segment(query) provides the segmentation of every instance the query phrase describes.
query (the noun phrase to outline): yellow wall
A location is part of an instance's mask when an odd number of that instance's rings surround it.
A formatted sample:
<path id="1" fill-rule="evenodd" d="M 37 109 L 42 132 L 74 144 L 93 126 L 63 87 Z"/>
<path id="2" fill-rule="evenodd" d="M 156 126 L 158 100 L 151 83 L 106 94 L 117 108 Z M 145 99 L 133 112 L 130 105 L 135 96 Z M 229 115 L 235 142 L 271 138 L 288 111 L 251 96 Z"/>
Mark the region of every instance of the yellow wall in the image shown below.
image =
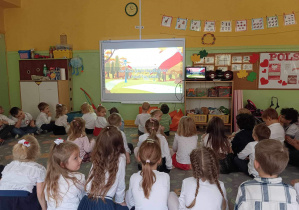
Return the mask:
<path id="1" fill-rule="evenodd" d="M 5 9 L 5 26 L 7 46 L 7 51 L 16 51 L 22 49 L 27 49 L 34 48 L 38 50 L 47 50 L 50 45 L 59 43 L 59 35 L 65 32 L 68 36 L 68 43 L 73 44 L 75 50 L 99 50 L 99 40 L 116 39 L 139 39 L 139 31 L 133 28 L 139 24 L 138 15 L 134 17 L 129 17 L 125 15 L 124 8 L 129 1 L 117 0 L 108 1 L 100 0 L 42 0 L 22 0 L 21 8 Z M 248 32 L 231 32 L 225 33 L 215 32 L 216 42 L 215 47 L 228 46 L 247 46 L 270 45 L 299 45 L 299 24 L 292 26 L 283 26 L 282 14 L 299 11 L 299 5 L 297 0 L 290 0 L 286 1 L 276 0 L 253 0 L 249 1 L 231 0 L 218 0 L 206 1 L 190 0 L 186 1 L 180 0 L 142 0 L 142 24 L 145 28 L 143 31 L 142 39 L 155 38 L 161 38 L 182 37 L 186 37 L 186 47 L 204 47 L 201 43 L 201 37 L 204 32 L 194 32 L 189 30 L 181 31 L 174 29 L 176 19 L 173 20 L 172 28 L 160 27 L 161 19 L 163 14 L 171 16 L 191 19 L 210 20 L 216 20 L 216 29 L 219 31 L 220 20 L 232 20 L 256 18 L 270 16 L 275 14 L 279 15 L 279 27 L 275 29 L 268 29 L 257 31 L 250 30 L 251 24 L 248 24 L 249 28 Z M 139 0 L 132 1 L 139 4 Z M 299 13 L 296 13 L 296 17 L 299 18 Z"/>
<path id="2" fill-rule="evenodd" d="M 4 10 L 1 6 L 0 9 L 0 33 L 4 33 L 5 30 L 4 25 Z"/>

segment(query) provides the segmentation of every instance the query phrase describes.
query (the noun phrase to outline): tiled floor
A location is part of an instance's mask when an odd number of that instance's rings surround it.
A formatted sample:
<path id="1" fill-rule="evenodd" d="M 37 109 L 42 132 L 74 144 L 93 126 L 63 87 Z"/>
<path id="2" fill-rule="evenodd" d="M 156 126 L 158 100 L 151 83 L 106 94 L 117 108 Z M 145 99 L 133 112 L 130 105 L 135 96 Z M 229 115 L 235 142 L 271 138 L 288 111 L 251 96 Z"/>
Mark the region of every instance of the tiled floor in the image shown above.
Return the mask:
<path id="1" fill-rule="evenodd" d="M 238 186 L 244 181 L 251 179 L 245 175 L 241 173 L 232 173 L 230 174 L 220 174 L 220 180 L 224 182 L 226 189 L 229 202 L 230 209 L 233 209 L 234 202 L 236 197 Z M 50 146 L 55 138 L 59 137 L 51 134 L 42 134 L 36 137 L 40 143 L 41 151 L 41 157 L 36 161 L 45 166 L 46 165 Z M 192 176 L 192 171 L 183 171 L 178 169 L 174 169 L 170 171 L 171 183 L 171 191 L 174 191 L 178 193 L 181 187 L 182 181 L 185 178 Z M 12 146 L 18 142 L 14 139 L 8 139 L 0 148 L 0 164 L 4 165 L 8 163 L 12 160 Z M 288 166 L 286 170 L 281 175 L 285 183 L 290 183 L 291 179 L 299 178 L 299 169 L 292 166 Z M 132 143 L 135 147 L 138 139 L 137 134 L 137 128 L 125 128 L 125 131 L 127 138 L 128 143 Z M 126 183 L 128 187 L 130 177 L 133 173 L 137 172 L 137 164 L 132 154 L 131 159 L 131 163 L 127 166 L 126 173 Z M 90 169 L 91 163 L 82 163 L 80 171 L 87 176 Z M 174 132 L 172 131 L 168 141 L 171 148 L 174 136 Z M 65 139 L 66 139 L 66 136 L 58 136 Z"/>

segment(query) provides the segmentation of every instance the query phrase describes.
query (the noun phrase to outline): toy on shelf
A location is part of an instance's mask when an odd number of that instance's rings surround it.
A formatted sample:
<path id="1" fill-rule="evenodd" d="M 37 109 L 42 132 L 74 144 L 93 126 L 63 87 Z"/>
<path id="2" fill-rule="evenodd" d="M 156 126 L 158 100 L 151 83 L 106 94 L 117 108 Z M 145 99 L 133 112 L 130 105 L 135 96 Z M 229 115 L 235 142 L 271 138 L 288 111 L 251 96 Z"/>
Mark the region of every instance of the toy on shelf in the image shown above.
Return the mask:
<path id="1" fill-rule="evenodd" d="M 194 88 L 191 88 L 187 89 L 187 97 L 196 97 L 195 89 Z"/>
<path id="2" fill-rule="evenodd" d="M 231 91 L 232 87 L 230 86 L 219 86 L 217 87 L 218 91 L 218 97 L 231 97 Z"/>
<path id="3" fill-rule="evenodd" d="M 70 66 L 72 66 L 73 70 L 72 75 L 79 75 L 79 70 L 80 68 L 82 73 L 84 69 L 83 63 L 83 59 L 77 56 L 77 57 L 72 58 L 70 61 Z"/>
<path id="4" fill-rule="evenodd" d="M 213 88 L 209 88 L 208 91 L 208 97 L 217 97 L 218 95 L 217 87 L 211 87 Z"/>
<path id="5" fill-rule="evenodd" d="M 202 88 L 196 88 L 196 96 L 199 97 L 206 97 L 207 95 L 207 90 Z"/>

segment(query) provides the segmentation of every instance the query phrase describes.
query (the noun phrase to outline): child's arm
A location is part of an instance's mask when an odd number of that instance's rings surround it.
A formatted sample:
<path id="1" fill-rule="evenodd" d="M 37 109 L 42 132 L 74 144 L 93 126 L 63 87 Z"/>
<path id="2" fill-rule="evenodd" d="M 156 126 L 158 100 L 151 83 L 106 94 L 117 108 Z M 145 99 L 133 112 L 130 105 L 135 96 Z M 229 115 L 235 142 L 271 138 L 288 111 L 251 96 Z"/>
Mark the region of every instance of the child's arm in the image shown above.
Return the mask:
<path id="1" fill-rule="evenodd" d="M 177 138 L 178 138 L 176 133 L 174 139 L 172 149 L 174 152 L 177 152 L 178 146 L 178 142 Z"/>
<path id="2" fill-rule="evenodd" d="M 253 151 L 253 148 L 252 150 L 251 146 L 249 142 L 244 149 L 239 153 L 237 155 L 239 159 L 243 160 L 247 158 Z"/>
<path id="3" fill-rule="evenodd" d="M 163 144 L 163 149 L 165 151 L 161 153 L 163 154 L 164 152 L 165 156 L 166 160 L 166 165 L 167 169 L 170 169 L 168 170 L 172 169 L 172 159 L 170 155 L 170 152 L 167 140 L 165 138 L 161 138 L 160 141 L 161 144 Z"/>
<path id="4" fill-rule="evenodd" d="M 40 204 L 42 208 L 42 210 L 46 210 L 47 208 L 46 202 L 45 200 L 45 196 L 43 190 L 44 186 L 44 182 L 40 183 L 37 183 L 36 188 L 37 192 L 37 196 Z"/>
<path id="5" fill-rule="evenodd" d="M 2 119 L 2 123 L 8 125 L 15 125 L 16 122 L 13 120 L 5 116 L 3 116 Z"/>
<path id="6" fill-rule="evenodd" d="M 126 163 L 129 164 L 130 164 L 130 155 L 127 151 L 126 153 Z"/>
<path id="7" fill-rule="evenodd" d="M 126 193 L 125 200 L 128 207 L 130 210 L 134 205 L 135 207 L 135 203 L 134 198 L 132 192 L 132 186 L 133 178 L 131 178 L 135 176 L 132 176 L 130 177 L 129 188 Z"/>
<path id="8" fill-rule="evenodd" d="M 18 128 L 22 127 L 21 126 L 21 125 L 23 118 L 21 117 L 17 118 L 14 119 L 18 119 L 17 120 L 15 124 L 15 127 Z"/>
<path id="9" fill-rule="evenodd" d="M 90 143 L 89 140 L 87 136 L 85 136 L 83 142 L 83 148 L 86 153 L 90 153 L 93 149 L 95 144 L 96 143 L 94 139 L 91 139 Z"/>
<path id="10" fill-rule="evenodd" d="M 120 158 L 119 165 L 119 169 L 118 171 L 119 175 L 118 179 L 115 180 L 119 182 L 118 183 L 117 189 L 115 195 L 115 202 L 119 204 L 124 205 L 125 203 L 124 196 L 125 198 L 125 187 L 126 189 L 125 180 L 125 174 L 126 160 L 124 158 Z"/>
<path id="11" fill-rule="evenodd" d="M 137 115 L 135 121 L 135 125 L 139 126 L 138 125 L 140 124 L 139 120 L 139 116 L 138 118 L 139 115 Z"/>
<path id="12" fill-rule="evenodd" d="M 31 119 L 30 123 L 30 127 L 36 127 L 33 119 L 32 121 Z"/>

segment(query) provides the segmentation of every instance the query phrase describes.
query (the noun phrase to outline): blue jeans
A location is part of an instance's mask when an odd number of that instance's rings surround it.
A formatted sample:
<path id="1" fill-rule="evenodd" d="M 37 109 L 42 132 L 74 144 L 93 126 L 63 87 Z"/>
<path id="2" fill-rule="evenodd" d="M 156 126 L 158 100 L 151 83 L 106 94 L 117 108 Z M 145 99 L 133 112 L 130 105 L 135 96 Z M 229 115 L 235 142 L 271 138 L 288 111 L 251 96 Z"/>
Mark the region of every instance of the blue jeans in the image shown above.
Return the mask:
<path id="1" fill-rule="evenodd" d="M 37 131 L 37 127 L 33 127 L 27 126 L 28 127 L 13 128 L 11 132 L 14 136 L 18 134 L 19 136 L 20 137 L 21 137 L 26 134 L 33 133 L 35 133 Z"/>

